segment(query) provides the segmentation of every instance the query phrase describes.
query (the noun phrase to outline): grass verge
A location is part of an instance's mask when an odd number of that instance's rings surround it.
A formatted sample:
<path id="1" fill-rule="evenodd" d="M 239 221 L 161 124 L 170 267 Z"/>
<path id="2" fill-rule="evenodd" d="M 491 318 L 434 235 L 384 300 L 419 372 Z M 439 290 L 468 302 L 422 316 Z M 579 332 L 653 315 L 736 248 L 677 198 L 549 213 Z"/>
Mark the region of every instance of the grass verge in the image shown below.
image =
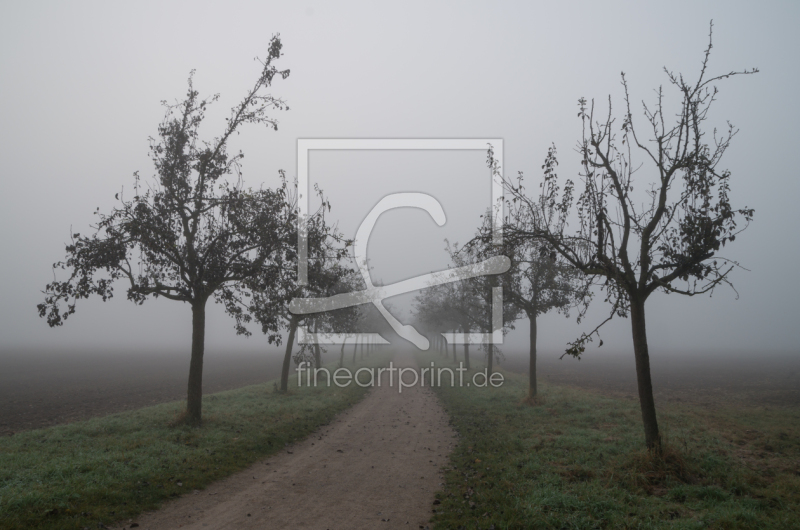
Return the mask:
<path id="1" fill-rule="evenodd" d="M 291 377 L 289 393 L 285 395 L 274 393 L 274 381 L 204 396 L 203 402 L 203 427 L 172 426 L 185 408 L 185 402 L 173 402 L 66 425 L 24 432 L 0 439 L 0 529 L 64 529 L 101 528 L 114 522 L 134 518 L 144 511 L 156 509 L 166 500 L 202 488 L 284 448 L 285 444 L 303 438 L 363 397 L 368 389 L 352 384 L 344 388 L 322 386 L 297 388 L 297 377 Z M 388 362 L 388 355 L 373 355 L 358 366 L 382 366 Z"/>
<path id="2" fill-rule="evenodd" d="M 433 522 L 436 529 L 478 529 L 555 528 L 559 529 L 646 528 L 692 529 L 707 528 L 800 529 L 800 412 L 797 408 L 707 409 L 685 405 L 659 405 L 659 421 L 666 443 L 665 458 L 653 458 L 645 449 L 638 402 L 565 386 L 543 384 L 536 405 L 526 402 L 527 381 L 524 376 L 501 371 L 506 379 L 501 388 L 452 387 L 445 385 L 436 389 L 460 437 L 444 475 L 446 481 L 435 502 Z M 421 366 L 432 359 L 420 356 Z M 466 373 L 464 381 L 470 381 L 474 372 Z"/>

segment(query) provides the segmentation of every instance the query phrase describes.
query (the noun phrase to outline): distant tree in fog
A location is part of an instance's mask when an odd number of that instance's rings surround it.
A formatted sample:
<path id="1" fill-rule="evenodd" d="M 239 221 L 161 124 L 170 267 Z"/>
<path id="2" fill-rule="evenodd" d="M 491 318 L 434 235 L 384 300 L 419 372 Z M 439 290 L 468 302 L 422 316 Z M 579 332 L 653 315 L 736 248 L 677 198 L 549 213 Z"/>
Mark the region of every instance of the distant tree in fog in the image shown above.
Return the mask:
<path id="1" fill-rule="evenodd" d="M 287 198 L 286 183 L 276 189 L 243 189 L 239 164 L 244 154 L 228 155 L 228 141 L 247 123 L 266 125 L 277 130 L 277 121 L 266 114 L 270 110 L 287 109 L 283 100 L 264 93 L 276 76 L 287 78 L 289 70 L 278 71 L 272 63 L 282 55 L 280 38 L 273 37 L 259 77 L 242 101 L 232 109 L 222 134 L 210 141 L 200 140 L 199 128 L 208 106 L 219 98 L 199 99 L 190 74 L 186 99 L 171 105 L 164 102 L 167 114 L 158 128 L 158 139 L 150 139 L 150 154 L 156 169 L 155 181 L 143 187 L 136 172 L 133 199 L 117 194 L 119 204 L 107 214 L 96 212 L 99 220 L 92 236 L 73 235 L 72 243 L 66 246 L 66 260 L 54 265 L 54 269 L 70 270 L 69 279 L 48 284 L 45 291 L 45 302 L 38 305 L 39 316 L 46 317 L 49 326 L 60 326 L 75 310 L 77 300 L 97 294 L 104 301 L 112 297 L 114 281 L 121 280 L 127 284 L 127 298 L 140 305 L 150 296 L 190 303 L 192 311 L 192 340 L 188 387 L 186 421 L 191 424 L 201 423 L 203 364 L 206 302 L 213 296 L 238 318 L 242 315 L 231 301 L 239 295 L 245 280 L 257 276 L 279 280 L 288 253 L 296 245 L 296 208 Z M 230 174 L 238 177 L 233 184 L 226 179 Z"/>
<path id="2" fill-rule="evenodd" d="M 577 189 L 570 179 L 560 188 L 556 173 L 557 161 L 555 146 L 550 148 L 544 163 L 544 179 L 539 197 L 530 197 L 523 186 L 523 177 L 505 183 L 510 196 L 526 211 L 527 224 L 509 224 L 503 235 L 513 240 L 539 239 L 547 243 L 566 261 L 593 278 L 611 305 L 610 316 L 598 327 L 573 342 L 566 353 L 579 357 L 602 325 L 615 316 L 630 315 L 640 403 L 647 447 L 659 451 L 661 444 L 653 396 L 645 318 L 645 302 L 655 290 L 691 296 L 711 292 L 722 283 L 730 285 L 729 274 L 738 264 L 718 254 L 753 220 L 754 209 L 734 209 L 729 202 L 730 172 L 717 167 L 737 131 L 729 122 L 725 133 L 707 129 L 708 113 L 719 92 L 714 84 L 733 75 L 756 73 L 756 68 L 712 77 L 707 72 L 711 43 L 711 35 L 696 82 L 665 69 L 669 83 L 681 97 L 674 107 L 667 104 L 664 91 L 659 86 L 653 105 L 641 104 L 644 131 L 640 130 L 640 120 L 635 120 L 626 79 L 622 74 L 625 107 L 618 123 L 609 101 L 607 114 L 596 118 L 594 102 L 580 99 L 578 116 L 583 124 L 583 135 L 576 148 L 581 157 L 581 186 Z M 634 194 L 634 174 L 649 171 L 649 177 L 641 176 Z"/>
<path id="3" fill-rule="evenodd" d="M 438 334 L 445 330 L 452 330 L 456 332 L 468 333 L 474 326 L 470 316 L 473 300 L 459 282 L 453 282 L 430 287 L 425 289 L 415 298 L 415 325 L 432 335 L 429 340 L 438 341 L 442 338 Z M 466 368 L 470 367 L 469 355 L 467 345 L 465 345 L 464 354 L 464 361 Z M 453 355 L 453 362 L 457 361 L 456 352 L 454 344 Z"/>
<path id="4" fill-rule="evenodd" d="M 307 219 L 305 224 L 307 248 L 308 283 L 300 284 L 297 277 L 297 253 L 292 253 L 281 271 L 281 280 L 275 281 L 270 275 L 270 270 L 264 275 L 254 275 L 245 282 L 253 295 L 239 307 L 247 307 L 241 314 L 241 320 L 248 323 L 252 318 L 260 324 L 264 333 L 271 338 L 275 327 L 285 327 L 288 331 L 280 382 L 280 392 L 288 392 L 288 381 L 297 328 L 304 324 L 311 326 L 310 332 L 321 332 L 332 331 L 337 324 L 350 329 L 358 316 L 358 307 L 352 307 L 317 313 L 294 314 L 289 311 L 289 303 L 296 298 L 326 297 L 351 290 L 357 284 L 354 270 L 343 265 L 342 261 L 350 242 L 344 241 L 335 228 L 326 223 L 324 211 L 331 206 L 320 193 L 322 205 L 318 212 Z M 317 368 L 321 365 L 320 345 L 302 345 L 300 354 L 308 354 Z M 295 226 L 293 241 L 297 242 L 297 232 Z M 243 327 L 241 332 L 248 333 Z"/>
<path id="5" fill-rule="evenodd" d="M 493 245 L 493 230 L 487 214 L 483 224 L 474 238 L 465 245 L 465 249 L 488 248 L 509 258 L 511 263 L 510 269 L 499 277 L 503 287 L 504 297 L 508 298 L 509 304 L 505 306 L 504 316 L 511 320 L 528 317 L 529 325 L 529 387 L 527 399 L 532 402 L 538 393 L 537 376 L 537 340 L 538 336 L 537 317 L 554 309 L 569 316 L 569 309 L 583 305 L 578 317 L 579 323 L 590 299 L 589 290 L 590 283 L 582 272 L 564 259 L 543 239 L 527 237 L 504 237 L 501 245 Z M 516 227 L 512 234 L 517 235 L 520 231 L 527 232 L 531 221 L 526 204 L 514 199 L 506 201 L 505 228 Z M 488 162 L 493 171 L 498 169 L 490 149 Z"/>
<path id="6" fill-rule="evenodd" d="M 518 310 L 506 292 L 507 286 L 500 281 L 496 272 L 487 272 L 483 274 L 459 273 L 458 269 L 469 268 L 476 265 L 481 269 L 488 270 L 489 260 L 495 258 L 503 252 L 491 243 L 476 244 L 477 239 L 463 247 L 445 241 L 446 249 L 452 261 L 451 268 L 438 273 L 437 285 L 426 288 L 415 299 L 415 320 L 425 324 L 426 328 L 441 331 L 451 329 L 465 334 L 481 332 L 490 334 L 494 331 L 493 312 L 493 287 L 503 287 L 502 330 L 503 334 L 512 329 Z M 499 357 L 499 350 L 490 342 L 483 341 L 480 346 L 486 351 L 488 375 L 492 374 L 495 357 Z M 470 367 L 469 352 L 469 344 L 464 344 L 465 366 Z"/>
<path id="7" fill-rule="evenodd" d="M 533 401 L 538 393 L 537 376 L 537 343 L 538 333 L 537 318 L 553 310 L 563 313 L 568 317 L 571 309 L 588 301 L 589 282 L 584 274 L 561 256 L 544 240 L 531 238 L 504 238 L 503 246 L 497 250 L 511 259 L 511 269 L 500 277 L 504 285 L 504 295 L 508 297 L 518 311 L 517 318 L 527 318 L 529 322 L 529 381 L 528 400 Z M 526 211 L 518 209 L 519 203 L 510 202 L 507 206 L 509 213 L 506 217 L 506 223 L 515 223 L 519 227 L 526 227 Z M 485 230 L 483 237 L 488 241 L 491 237 L 491 233 Z M 580 323 L 583 312 L 577 317 Z"/>

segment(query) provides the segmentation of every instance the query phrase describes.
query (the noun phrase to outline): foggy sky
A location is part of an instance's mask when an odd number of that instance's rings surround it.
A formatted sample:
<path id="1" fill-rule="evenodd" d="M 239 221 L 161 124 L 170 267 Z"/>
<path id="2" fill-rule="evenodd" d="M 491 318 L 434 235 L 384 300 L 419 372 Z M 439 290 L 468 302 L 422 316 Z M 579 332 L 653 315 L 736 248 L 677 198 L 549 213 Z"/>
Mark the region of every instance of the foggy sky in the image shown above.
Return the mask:
<path id="1" fill-rule="evenodd" d="M 800 6 L 787 2 L 723 2 L 608 3 L 552 2 L 349 2 L 155 3 L 53 2 L 4 4 L 0 10 L 0 158 L 3 259 L 0 263 L 0 351 L 16 348 L 47 350 L 189 350 L 191 323 L 190 306 L 166 300 L 149 300 L 139 307 L 125 300 L 125 284 L 119 283 L 113 301 L 84 300 L 63 327 L 50 330 L 35 308 L 72 231 L 89 234 L 95 208 L 107 212 L 115 205 L 114 194 L 132 186 L 134 170 L 147 182 L 154 174 L 147 145 L 164 113 L 159 101 L 182 99 L 190 69 L 196 69 L 195 86 L 203 95 L 222 94 L 201 131 L 209 140 L 222 129 L 224 117 L 255 81 L 271 35 L 280 33 L 285 51 L 277 66 L 292 69 L 289 79 L 275 81 L 270 93 L 285 98 L 291 110 L 278 113 L 279 131 L 245 127 L 229 151 L 244 150 L 244 184 L 276 186 L 279 168 L 295 178 L 297 138 L 504 138 L 506 175 L 524 171 L 533 191 L 548 147 L 554 142 L 560 151 L 560 177 L 577 179 L 578 156 L 573 149 L 581 133 L 576 102 L 581 96 L 621 106 L 620 71 L 626 72 L 633 101 L 653 101 L 653 89 L 668 82 L 662 67 L 696 77 L 707 41 L 709 19 L 715 19 L 711 74 L 758 67 L 760 74 L 724 80 L 709 122 L 723 128 L 728 119 L 740 129 L 720 167 L 731 169 L 732 205 L 755 208 L 755 222 L 723 254 L 750 270 L 736 270 L 731 277 L 739 294 L 720 288 L 712 298 L 654 294 L 646 307 L 651 351 L 798 351 L 794 338 L 800 295 L 795 270 L 800 258 L 797 167 L 798 77 L 796 62 Z M 472 233 L 491 197 L 482 152 L 428 156 L 323 152 L 311 154 L 310 181 L 319 183 L 333 203 L 332 215 L 351 236 L 366 213 L 385 194 L 404 190 L 432 193 L 444 206 L 449 223 L 439 229 L 423 211 L 403 210 L 383 215 L 369 244 L 376 279 L 395 281 L 447 266 L 443 238 L 463 243 Z M 231 320 L 210 302 L 206 336 L 208 350 L 254 350 L 267 348 L 264 337 L 236 338 Z M 540 347 L 556 350 L 604 317 L 607 308 L 598 302 L 581 326 L 556 314 L 543 317 L 539 326 Z M 604 332 L 605 350 L 630 351 L 629 323 L 623 319 Z M 521 348 L 527 336 L 527 324 L 519 322 L 505 349 Z"/>

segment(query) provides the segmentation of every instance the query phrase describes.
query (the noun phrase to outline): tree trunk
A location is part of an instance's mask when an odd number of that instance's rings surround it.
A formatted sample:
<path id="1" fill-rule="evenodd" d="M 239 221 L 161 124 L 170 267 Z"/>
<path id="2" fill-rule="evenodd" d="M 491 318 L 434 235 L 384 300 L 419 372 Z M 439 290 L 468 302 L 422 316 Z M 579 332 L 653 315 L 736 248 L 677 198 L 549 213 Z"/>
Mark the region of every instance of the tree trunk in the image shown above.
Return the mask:
<path id="1" fill-rule="evenodd" d="M 186 420 L 188 424 L 199 426 L 202 420 L 202 381 L 204 346 L 205 318 L 205 300 L 192 303 L 192 338 L 190 368 L 188 382 L 187 405 L 187 415 Z"/>
<path id="2" fill-rule="evenodd" d="M 282 369 L 280 391 L 285 394 L 288 390 L 288 382 L 291 359 L 291 354 L 296 332 L 298 325 L 298 320 L 292 317 L 290 320 L 289 332 Z"/>
<path id="3" fill-rule="evenodd" d="M 452 345 L 453 355 L 453 362 L 456 363 L 457 363 L 457 357 L 455 340 L 454 340 Z M 455 331 L 454 329 L 454 333 L 455 335 Z"/>
<path id="4" fill-rule="evenodd" d="M 340 352 L 339 368 L 343 367 L 344 354 L 344 350 L 346 342 L 346 338 L 345 340 L 343 340 Z"/>
<path id="5" fill-rule="evenodd" d="M 493 340 L 494 325 L 493 318 L 493 313 L 490 309 L 488 312 L 488 322 L 489 340 L 487 346 L 488 353 L 487 366 L 487 378 L 491 376 L 493 372 L 493 359 L 494 355 Z M 486 299 L 488 303 L 488 307 L 492 309 L 493 299 L 493 292 L 494 280 L 490 280 L 488 291 L 488 298 Z M 488 385 L 488 378 L 487 383 Z"/>
<path id="6" fill-rule="evenodd" d="M 650 372 L 649 354 L 646 333 L 644 300 L 639 300 L 631 296 L 631 321 L 639 397 L 645 434 L 646 444 L 649 449 L 660 450 L 661 442 L 657 421 Z"/>
<path id="7" fill-rule="evenodd" d="M 354 341 L 353 357 L 352 362 L 354 366 L 356 363 L 356 358 L 358 346 L 358 338 L 356 337 L 355 336 Z"/>
<path id="8" fill-rule="evenodd" d="M 490 310 L 489 315 L 489 324 L 488 328 L 489 332 L 489 340 L 487 346 L 488 353 L 487 364 L 487 377 L 491 376 L 493 372 L 493 358 L 494 354 L 493 349 L 493 328 L 492 313 Z M 492 291 L 490 287 L 489 293 L 490 291 L 489 303 L 491 308 L 492 299 L 491 296 Z"/>
<path id="9" fill-rule="evenodd" d="M 321 353 L 319 344 L 318 342 L 314 344 L 314 350 L 315 368 L 317 369 L 321 368 Z M 314 329 L 315 335 L 318 330 L 317 321 L 314 324 Z"/>
<path id="10" fill-rule="evenodd" d="M 464 349 L 464 359 L 465 367 L 466 369 L 470 369 L 469 349 L 469 341 L 468 336 L 466 342 L 465 340 Z M 465 334 L 465 335 L 469 333 L 469 329 L 467 328 L 462 328 L 462 330 Z"/>
<path id="11" fill-rule="evenodd" d="M 528 313 L 529 323 L 530 323 L 529 342 L 529 388 L 528 397 L 532 398 L 536 396 L 538 391 L 537 384 L 537 331 L 536 312 Z"/>

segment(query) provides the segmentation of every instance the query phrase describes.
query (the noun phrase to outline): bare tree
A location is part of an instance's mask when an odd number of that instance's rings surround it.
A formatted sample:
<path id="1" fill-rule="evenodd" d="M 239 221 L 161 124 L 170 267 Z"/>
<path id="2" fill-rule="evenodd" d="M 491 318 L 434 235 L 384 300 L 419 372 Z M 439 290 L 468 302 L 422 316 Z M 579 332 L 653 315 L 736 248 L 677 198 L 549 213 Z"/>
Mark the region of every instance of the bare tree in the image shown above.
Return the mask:
<path id="1" fill-rule="evenodd" d="M 267 111 L 287 109 L 283 100 L 264 93 L 276 76 L 287 78 L 289 70 L 278 71 L 272 63 L 282 55 L 279 37 L 273 37 L 258 79 L 242 101 L 232 109 L 222 134 L 210 141 L 200 140 L 199 128 L 208 107 L 219 95 L 200 100 L 190 74 L 186 99 L 175 104 L 163 103 L 167 110 L 158 130 L 159 139 L 150 139 L 150 153 L 158 176 L 144 191 L 136 172 L 133 199 L 129 200 L 117 193 L 119 204 L 108 214 L 97 212 L 99 219 L 92 236 L 73 235 L 72 243 L 66 246 L 66 260 L 55 264 L 54 269 L 71 269 L 71 276 L 65 281 L 55 280 L 46 286 L 44 303 L 38 305 L 39 315 L 46 318 L 49 326 L 60 326 L 75 310 L 77 300 L 97 294 L 104 301 L 112 297 L 115 280 L 127 281 L 127 298 L 140 305 L 150 296 L 190 303 L 192 311 L 192 340 L 187 401 L 187 421 L 193 425 L 201 422 L 203 364 L 206 302 L 213 295 L 223 302 L 245 280 L 255 275 L 269 275 L 280 266 L 289 247 L 293 213 L 287 206 L 285 185 L 275 190 L 247 190 L 242 187 L 240 164 L 243 154 L 228 155 L 228 141 L 247 123 L 263 124 L 277 130 L 277 121 L 267 115 Z M 225 180 L 228 175 L 239 177 L 234 184 Z"/>
<path id="2" fill-rule="evenodd" d="M 505 183 L 513 198 L 527 208 L 528 229 L 510 225 L 506 232 L 512 239 L 542 238 L 567 261 L 594 279 L 611 305 L 610 316 L 596 328 L 572 343 L 566 353 L 579 357 L 603 324 L 615 316 L 630 316 L 640 402 L 647 447 L 660 451 L 661 444 L 653 396 L 645 318 L 645 302 L 655 290 L 691 296 L 711 292 L 719 285 L 730 284 L 729 274 L 739 264 L 718 254 L 753 220 L 754 209 L 734 209 L 729 202 L 730 172 L 717 168 L 737 131 L 729 122 L 725 133 L 707 129 L 708 112 L 719 94 L 715 84 L 731 76 L 756 73 L 757 69 L 734 71 L 710 78 L 707 71 L 711 47 L 711 33 L 697 81 L 692 82 L 664 68 L 670 85 L 678 92 L 680 99 L 671 116 L 663 89 L 658 87 L 654 104 L 641 103 L 644 131 L 634 116 L 626 77 L 622 75 L 625 103 L 621 124 L 616 122 L 609 97 L 607 114 L 596 118 L 594 101 L 579 100 L 579 116 L 583 125 L 583 136 L 576 149 L 581 157 L 583 185 L 575 202 L 573 181 L 567 180 L 562 191 L 558 186 L 556 147 L 550 147 L 543 166 L 544 180 L 538 200 L 526 196 L 522 179 Z M 634 175 L 648 170 L 649 188 L 642 182 L 637 195 L 634 190 Z M 577 220 L 577 228 L 568 231 L 567 220 Z"/>

